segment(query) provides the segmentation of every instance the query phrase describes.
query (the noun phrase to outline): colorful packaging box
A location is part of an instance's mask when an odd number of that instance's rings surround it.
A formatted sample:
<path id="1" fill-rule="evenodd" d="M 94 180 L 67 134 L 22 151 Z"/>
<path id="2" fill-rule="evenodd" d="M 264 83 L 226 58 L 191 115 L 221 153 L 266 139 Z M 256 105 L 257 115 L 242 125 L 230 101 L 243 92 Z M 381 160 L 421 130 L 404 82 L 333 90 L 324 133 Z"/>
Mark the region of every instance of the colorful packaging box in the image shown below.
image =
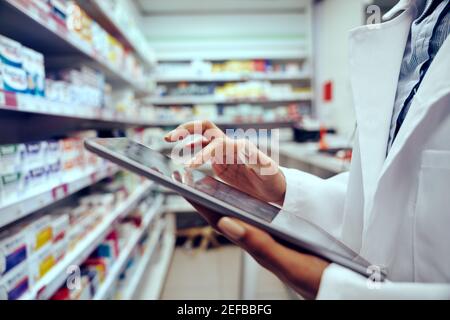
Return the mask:
<path id="1" fill-rule="evenodd" d="M 53 237 L 52 241 L 54 244 L 64 239 L 67 239 L 67 234 L 70 227 L 70 220 L 69 215 L 70 209 L 68 208 L 64 208 L 57 211 L 55 212 L 50 215 L 51 219 L 52 233 Z"/>
<path id="2" fill-rule="evenodd" d="M 43 96 L 45 95 L 45 76 L 44 57 L 42 54 L 35 51 L 26 47 L 22 47 L 23 63 L 23 68 L 26 74 L 27 78 L 27 93 L 32 95 Z"/>
<path id="3" fill-rule="evenodd" d="M 28 85 L 26 71 L 21 68 L 16 67 L 2 63 L 0 67 L 1 67 L 2 80 L 3 84 L 3 90 L 8 91 L 19 93 L 27 93 Z"/>
<path id="4" fill-rule="evenodd" d="M 31 224 L 27 226 L 27 233 L 29 237 L 29 249 L 30 255 L 34 253 L 39 251 L 48 244 L 51 244 L 53 240 L 53 227 L 52 220 L 50 215 L 44 215 L 31 223 Z"/>
<path id="5" fill-rule="evenodd" d="M 4 276 L 0 278 L 0 300 L 18 300 L 28 289 L 31 285 L 29 280 L 28 267 L 28 262 L 23 262 L 18 266 Z"/>
<path id="6" fill-rule="evenodd" d="M 27 237 L 26 233 L 24 229 L 20 230 L 16 228 L 16 229 L 7 230 L 0 235 L 0 277 L 5 274 L 9 272 L 22 263 L 27 259 L 28 254 Z"/>
<path id="7" fill-rule="evenodd" d="M 0 36 L 0 59 L 4 65 L 10 66 L 21 69 L 22 67 L 22 45 L 18 42 L 1 35 Z"/>
<path id="8" fill-rule="evenodd" d="M 22 172 L 16 170 L 16 172 L 5 174 L 0 174 L 0 180 L 1 200 L 2 204 L 8 204 L 17 201 L 20 197 L 22 193 L 23 187 L 23 177 Z"/>
<path id="9" fill-rule="evenodd" d="M 31 287 L 37 282 L 51 270 L 56 263 L 57 259 L 55 257 L 52 244 L 48 243 L 46 246 L 42 247 L 42 249 L 35 253 L 28 259 L 29 263 L 28 262 L 29 268 L 29 280 Z"/>

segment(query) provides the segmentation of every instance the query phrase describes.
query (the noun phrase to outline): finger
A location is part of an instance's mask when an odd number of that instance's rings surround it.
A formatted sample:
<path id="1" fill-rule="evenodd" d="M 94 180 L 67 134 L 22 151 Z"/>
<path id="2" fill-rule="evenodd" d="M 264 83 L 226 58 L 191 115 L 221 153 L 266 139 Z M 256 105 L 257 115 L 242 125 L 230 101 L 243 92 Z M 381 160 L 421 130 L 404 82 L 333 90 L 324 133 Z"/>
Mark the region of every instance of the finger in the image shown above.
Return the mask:
<path id="1" fill-rule="evenodd" d="M 242 239 L 235 242 L 252 255 L 256 261 L 274 273 L 283 281 L 288 283 L 300 293 L 315 296 L 320 285 L 321 277 L 325 269 L 329 266 L 329 262 L 314 256 L 301 253 L 295 250 L 290 249 L 280 244 L 276 241 L 267 233 L 241 221 L 236 219 L 229 219 L 246 230 Z M 222 218 L 218 223 L 219 229 L 225 234 L 221 227 Z"/>
<path id="2" fill-rule="evenodd" d="M 279 170 L 276 170 L 278 167 L 275 161 L 268 156 L 257 148 L 254 144 L 247 140 L 239 140 L 238 156 L 240 160 L 250 169 L 254 171 L 258 175 L 260 175 L 273 172 L 274 175 Z"/>
<path id="3" fill-rule="evenodd" d="M 198 139 L 189 143 L 186 144 L 185 147 L 190 149 L 193 150 L 197 148 L 205 148 L 210 142 L 209 140 L 204 137 L 200 138 L 202 139 Z"/>
<path id="4" fill-rule="evenodd" d="M 216 153 L 217 155 L 219 151 L 223 153 L 224 145 L 224 140 L 222 139 L 217 139 L 210 143 L 198 153 L 187 163 L 186 164 L 187 167 L 192 168 L 197 168 L 208 162 L 210 160 L 216 157 Z"/>
<path id="5" fill-rule="evenodd" d="M 194 121 L 183 124 L 179 126 L 175 129 L 166 134 L 164 138 L 167 142 L 175 142 L 183 139 L 190 134 L 195 134 L 204 135 L 208 131 L 212 131 L 216 135 L 223 135 L 223 133 L 215 124 L 208 120 L 204 121 Z"/>
<path id="6" fill-rule="evenodd" d="M 290 274 L 293 269 L 299 270 L 296 266 L 297 262 L 296 261 L 301 259 L 304 255 L 281 245 L 272 238 L 269 234 L 239 220 L 225 217 L 219 220 L 218 225 L 219 230 L 233 241 L 240 246 L 256 259 L 261 264 L 265 267 L 282 275 L 287 278 L 291 276 Z"/>

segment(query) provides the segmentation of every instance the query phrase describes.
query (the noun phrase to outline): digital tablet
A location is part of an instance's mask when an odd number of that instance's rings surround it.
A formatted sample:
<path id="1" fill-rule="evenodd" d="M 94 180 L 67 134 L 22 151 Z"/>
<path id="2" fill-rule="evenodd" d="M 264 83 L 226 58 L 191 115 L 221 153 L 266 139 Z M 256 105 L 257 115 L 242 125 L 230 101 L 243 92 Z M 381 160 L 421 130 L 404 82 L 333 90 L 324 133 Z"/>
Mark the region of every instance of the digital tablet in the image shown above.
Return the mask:
<path id="1" fill-rule="evenodd" d="M 214 211 L 221 215 L 237 218 L 266 231 L 282 244 L 297 251 L 314 255 L 333 263 L 336 263 L 352 270 L 366 277 L 370 276 L 371 264 L 349 248 L 319 227 L 303 219 L 296 213 L 283 210 L 276 206 L 257 199 L 212 177 L 207 175 L 200 171 L 186 168 L 168 157 L 143 145 L 126 138 L 97 138 L 84 141 L 88 150 L 121 166 L 135 173 L 145 177 L 165 187 L 178 193 L 182 196 Z M 385 274 L 381 273 L 378 280 L 384 280 Z"/>

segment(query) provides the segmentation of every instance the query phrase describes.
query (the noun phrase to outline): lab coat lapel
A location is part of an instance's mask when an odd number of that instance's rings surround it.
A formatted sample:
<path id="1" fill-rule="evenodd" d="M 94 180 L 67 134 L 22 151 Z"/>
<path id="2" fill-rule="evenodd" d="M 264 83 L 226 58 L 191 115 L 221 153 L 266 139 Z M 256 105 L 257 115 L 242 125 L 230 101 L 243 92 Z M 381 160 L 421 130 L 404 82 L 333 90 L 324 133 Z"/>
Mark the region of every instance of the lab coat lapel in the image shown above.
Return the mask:
<path id="1" fill-rule="evenodd" d="M 401 64 L 413 17 L 411 7 L 395 19 L 377 26 L 365 26 L 353 30 L 350 35 L 350 54 L 351 80 L 357 121 L 359 133 L 359 143 L 361 151 L 361 160 L 365 206 L 365 222 L 373 202 L 373 197 L 383 164 L 386 158 L 386 151 L 393 108 Z"/>
<path id="2" fill-rule="evenodd" d="M 425 117 L 432 109 L 434 104 L 433 101 L 436 101 L 450 91 L 450 78 L 448 73 L 450 69 L 450 38 L 447 38 L 440 49 L 423 80 L 421 85 L 413 101 L 406 117 L 401 127 L 385 162 L 380 176 L 383 177 L 396 159 L 407 141 L 416 127 L 420 124 Z"/>

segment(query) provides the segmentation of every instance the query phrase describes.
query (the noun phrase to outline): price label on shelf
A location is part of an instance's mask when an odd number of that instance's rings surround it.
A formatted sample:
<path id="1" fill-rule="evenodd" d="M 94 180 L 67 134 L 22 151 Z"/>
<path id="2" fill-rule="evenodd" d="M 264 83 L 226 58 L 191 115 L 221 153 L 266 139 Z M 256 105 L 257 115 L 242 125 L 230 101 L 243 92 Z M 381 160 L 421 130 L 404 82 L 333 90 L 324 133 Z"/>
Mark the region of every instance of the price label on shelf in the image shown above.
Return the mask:
<path id="1" fill-rule="evenodd" d="M 54 201 L 60 200 L 68 195 L 68 185 L 66 184 L 59 186 L 52 189 L 52 196 Z"/>
<path id="2" fill-rule="evenodd" d="M 90 175 L 90 180 L 92 184 L 96 182 L 98 180 L 97 175 L 97 173 L 95 172 Z"/>
<path id="3" fill-rule="evenodd" d="M 2 93 L 4 101 L 3 106 L 10 109 L 18 109 L 18 102 L 16 93 L 4 91 L 0 91 Z"/>

